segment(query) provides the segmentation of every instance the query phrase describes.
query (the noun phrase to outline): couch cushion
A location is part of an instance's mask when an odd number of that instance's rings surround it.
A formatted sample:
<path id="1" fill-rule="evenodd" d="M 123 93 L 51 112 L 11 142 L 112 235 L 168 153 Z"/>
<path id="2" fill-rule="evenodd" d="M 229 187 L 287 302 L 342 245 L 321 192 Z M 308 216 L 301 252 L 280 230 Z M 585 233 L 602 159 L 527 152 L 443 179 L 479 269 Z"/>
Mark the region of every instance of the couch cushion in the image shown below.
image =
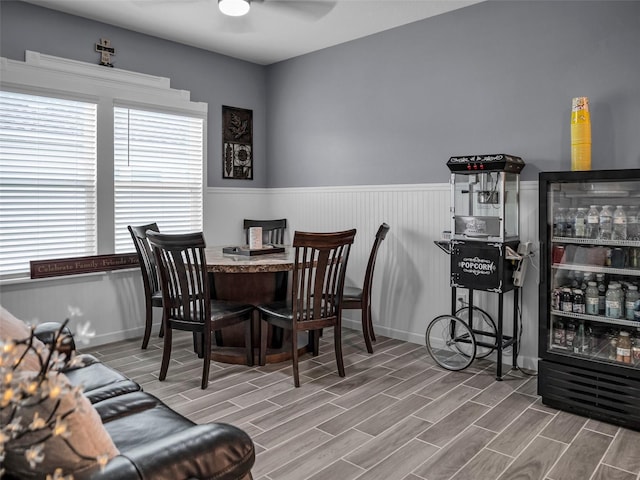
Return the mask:
<path id="1" fill-rule="evenodd" d="M 131 400 L 132 410 L 125 415 L 105 419 L 104 426 L 117 448 L 125 455 L 129 449 L 164 438 L 192 427 L 194 423 L 171 409 L 151 394 L 140 392 L 123 395 L 117 399 L 124 410 L 127 401 Z"/>
<path id="2" fill-rule="evenodd" d="M 57 468 L 61 468 L 64 474 L 74 473 L 76 475 L 98 468 L 97 457 L 102 456 L 105 462 L 119 453 L 105 429 L 97 412 L 82 394 L 74 392 L 63 374 L 51 372 L 44 383 L 38 389 L 42 392 L 61 390 L 59 395 L 47 395 L 43 401 L 28 403 L 23 400 L 12 418 L 20 418 L 20 424 L 26 427 L 36 425 L 36 429 L 6 443 L 5 467 L 12 476 L 23 479 L 34 478 L 44 478 L 44 474 L 51 474 Z M 42 442 L 44 446 L 41 452 L 43 457 L 41 462 L 28 463 L 24 450 Z M 16 373 L 15 380 L 19 382 L 28 382 L 36 378 L 37 372 L 24 371 Z M 10 408 L 4 408 L 1 415 L 11 415 Z M 57 417 L 53 424 L 46 426 L 47 419 Z"/>
<path id="3" fill-rule="evenodd" d="M 124 376 L 119 372 L 108 366 L 100 362 L 96 357 L 87 354 L 83 354 L 78 356 L 84 366 L 78 368 L 66 369 L 64 372 L 73 386 L 82 385 L 84 394 L 92 404 L 102 400 L 127 393 L 141 390 L 140 385 Z"/>
<path id="4" fill-rule="evenodd" d="M 28 325 L 11 314 L 10 312 L 0 305 L 0 337 L 3 341 L 18 340 L 24 340 L 29 338 L 31 334 L 31 329 Z M 22 360 L 18 368 L 20 370 L 40 370 L 41 366 L 37 355 L 33 352 L 29 352 Z M 44 344 L 38 339 L 33 337 L 33 347 L 41 352 L 45 359 L 48 351 Z M 19 346 L 16 352 L 16 358 L 20 357 L 26 346 Z"/>

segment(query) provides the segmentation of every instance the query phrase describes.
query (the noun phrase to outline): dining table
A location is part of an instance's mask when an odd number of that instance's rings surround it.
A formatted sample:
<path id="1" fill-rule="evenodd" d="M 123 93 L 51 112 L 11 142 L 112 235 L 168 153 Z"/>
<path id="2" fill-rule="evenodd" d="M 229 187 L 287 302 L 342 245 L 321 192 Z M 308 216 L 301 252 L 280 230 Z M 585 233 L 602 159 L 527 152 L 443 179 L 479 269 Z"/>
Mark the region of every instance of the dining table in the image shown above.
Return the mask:
<path id="1" fill-rule="evenodd" d="M 257 254 L 247 254 L 248 247 L 234 247 L 238 253 L 224 253 L 224 250 L 232 250 L 232 245 L 206 247 L 205 252 L 206 265 L 210 276 L 210 285 L 212 298 L 249 303 L 258 305 L 287 299 L 290 272 L 294 269 L 295 249 L 289 246 L 276 245 L 264 248 Z M 215 333 L 216 346 L 212 352 L 212 360 L 228 363 L 246 364 L 246 357 L 244 347 L 245 337 L 244 332 L 245 324 L 238 324 Z M 270 326 L 266 359 L 267 363 L 281 362 L 291 358 L 290 332 Z M 254 314 L 253 327 L 254 363 L 257 365 L 260 325 L 258 316 Z M 299 350 L 300 355 L 311 349 L 307 338 L 300 337 L 297 345 L 303 345 Z M 267 252 L 272 247 L 275 253 Z"/>

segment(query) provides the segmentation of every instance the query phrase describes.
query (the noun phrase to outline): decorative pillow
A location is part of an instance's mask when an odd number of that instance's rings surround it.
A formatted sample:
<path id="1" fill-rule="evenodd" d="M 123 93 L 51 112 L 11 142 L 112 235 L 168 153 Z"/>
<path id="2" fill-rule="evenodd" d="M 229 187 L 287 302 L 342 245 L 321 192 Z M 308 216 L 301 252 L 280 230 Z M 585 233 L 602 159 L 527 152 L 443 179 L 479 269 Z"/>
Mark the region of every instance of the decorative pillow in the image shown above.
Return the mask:
<path id="1" fill-rule="evenodd" d="M 72 387 L 64 374 L 56 372 L 49 372 L 46 379 L 34 393 L 29 394 L 28 384 L 37 378 L 37 373 L 33 371 L 22 371 L 15 374 L 13 385 L 22 385 L 23 398 L 16 408 L 14 402 L 0 409 L 0 421 L 6 425 L 11 419 L 22 418 L 18 425 L 24 433 L 5 444 L 5 467 L 7 472 L 17 478 L 32 479 L 44 479 L 47 474 L 53 474 L 56 469 L 61 469 L 63 474 L 73 474 L 77 479 L 97 469 L 119 453 L 105 429 L 97 412 L 79 389 Z M 51 416 L 52 422 L 46 423 Z M 41 444 L 42 448 L 36 447 Z"/>
<path id="2" fill-rule="evenodd" d="M 4 341 L 11 340 L 24 340 L 29 338 L 31 334 L 31 330 L 29 326 L 14 316 L 8 311 L 0 305 L 0 339 Z M 41 366 L 38 358 L 35 353 L 29 352 L 24 358 L 18 368 L 20 370 L 40 370 Z M 46 358 L 48 351 L 47 347 L 37 338 L 33 338 L 33 344 L 34 348 L 42 353 L 42 358 Z M 21 346 L 18 354 L 19 356 L 26 346 Z"/>

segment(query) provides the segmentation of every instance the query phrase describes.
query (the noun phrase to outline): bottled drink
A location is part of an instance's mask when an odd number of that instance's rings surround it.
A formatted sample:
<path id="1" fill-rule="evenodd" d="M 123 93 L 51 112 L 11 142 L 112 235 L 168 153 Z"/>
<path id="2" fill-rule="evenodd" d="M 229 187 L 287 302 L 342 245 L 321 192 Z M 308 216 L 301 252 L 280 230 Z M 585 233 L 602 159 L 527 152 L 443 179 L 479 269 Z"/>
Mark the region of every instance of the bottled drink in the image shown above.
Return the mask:
<path id="1" fill-rule="evenodd" d="M 571 167 L 573 171 L 584 170 L 591 170 L 591 126 L 588 97 L 577 97 L 572 99 L 572 107 L 570 129 L 571 127 Z"/>
<path id="2" fill-rule="evenodd" d="M 578 208 L 575 216 L 574 225 L 574 236 L 577 238 L 583 238 L 586 236 L 586 232 L 587 208 Z"/>
<path id="3" fill-rule="evenodd" d="M 618 319 L 622 317 L 622 308 L 623 306 L 622 291 L 619 283 L 610 282 L 609 287 L 606 292 L 605 305 L 605 316 L 610 318 L 614 318 Z"/>
<path id="4" fill-rule="evenodd" d="M 566 208 L 558 208 L 555 215 L 554 222 L 554 236 L 559 237 L 565 237 L 566 221 Z"/>
<path id="5" fill-rule="evenodd" d="M 553 334 L 553 344 L 559 347 L 566 348 L 566 332 L 565 328 L 564 323 L 561 319 L 557 319 L 559 320 L 554 321 Z"/>
<path id="6" fill-rule="evenodd" d="M 625 297 L 625 318 L 629 320 L 634 320 L 634 310 L 636 303 L 640 298 L 640 294 L 636 285 L 629 285 Z"/>
<path id="7" fill-rule="evenodd" d="M 588 353 L 587 342 L 587 338 L 585 330 L 584 321 L 580 321 L 578 328 L 573 341 L 573 352 L 575 353 L 584 354 Z"/>
<path id="8" fill-rule="evenodd" d="M 599 213 L 598 209 L 596 205 L 591 205 L 587 213 L 586 237 L 592 239 L 597 239 L 599 236 Z"/>
<path id="9" fill-rule="evenodd" d="M 585 296 L 585 309 L 587 314 L 594 315 L 599 315 L 599 294 L 596 281 L 589 281 Z"/>
<path id="10" fill-rule="evenodd" d="M 612 236 L 613 221 L 612 216 L 611 205 L 604 205 L 599 215 L 599 238 L 605 240 L 611 240 Z"/>
<path id="11" fill-rule="evenodd" d="M 573 297 L 572 293 L 571 288 L 563 288 L 561 299 L 561 310 L 565 312 L 573 312 Z"/>
<path id="12" fill-rule="evenodd" d="M 583 314 L 586 313 L 586 308 L 584 295 L 582 290 L 577 288 L 573 290 L 573 313 Z"/>
<path id="13" fill-rule="evenodd" d="M 607 291 L 606 285 L 604 280 L 605 274 L 596 274 L 597 285 L 599 298 L 599 314 L 604 315 L 605 311 L 606 289 Z"/>
<path id="14" fill-rule="evenodd" d="M 634 206 L 629 208 L 627 215 L 627 240 L 640 240 L 640 219 L 638 215 L 640 214 L 638 207 Z"/>
<path id="15" fill-rule="evenodd" d="M 616 360 L 617 353 L 618 335 L 612 330 L 613 331 L 609 331 L 608 336 L 609 340 L 608 357 L 609 360 Z"/>
<path id="16" fill-rule="evenodd" d="M 631 363 L 631 343 L 630 339 L 629 332 L 625 331 L 620 331 L 618 340 L 616 357 L 616 361 L 626 363 Z"/>
<path id="17" fill-rule="evenodd" d="M 576 210 L 570 207 L 567 211 L 565 218 L 565 237 L 575 237 L 575 220 Z"/>
<path id="18" fill-rule="evenodd" d="M 576 325 L 573 321 L 569 321 L 566 327 L 566 332 L 565 336 L 566 346 L 569 351 L 573 351 L 574 346 L 574 342 L 576 335 Z"/>
<path id="19" fill-rule="evenodd" d="M 622 205 L 617 205 L 613 215 L 612 240 L 627 240 L 627 217 Z"/>

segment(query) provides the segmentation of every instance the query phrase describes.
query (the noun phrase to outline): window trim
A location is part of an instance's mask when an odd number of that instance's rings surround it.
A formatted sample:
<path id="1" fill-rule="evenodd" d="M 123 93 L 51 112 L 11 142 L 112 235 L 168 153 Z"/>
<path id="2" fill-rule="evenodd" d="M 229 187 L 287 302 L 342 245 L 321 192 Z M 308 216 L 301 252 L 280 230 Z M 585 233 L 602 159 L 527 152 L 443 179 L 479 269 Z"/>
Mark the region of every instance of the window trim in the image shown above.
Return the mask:
<path id="1" fill-rule="evenodd" d="M 114 146 L 113 109 L 114 105 L 162 111 L 198 117 L 203 120 L 203 192 L 206 191 L 207 167 L 207 131 L 208 103 L 190 101 L 190 91 L 170 88 L 170 78 L 111 68 L 39 53 L 26 50 L 24 62 L 0 57 L 0 89 L 30 94 L 95 102 L 98 106 L 97 129 L 98 133 L 97 156 L 97 255 L 113 254 L 115 250 L 114 225 Z"/>

